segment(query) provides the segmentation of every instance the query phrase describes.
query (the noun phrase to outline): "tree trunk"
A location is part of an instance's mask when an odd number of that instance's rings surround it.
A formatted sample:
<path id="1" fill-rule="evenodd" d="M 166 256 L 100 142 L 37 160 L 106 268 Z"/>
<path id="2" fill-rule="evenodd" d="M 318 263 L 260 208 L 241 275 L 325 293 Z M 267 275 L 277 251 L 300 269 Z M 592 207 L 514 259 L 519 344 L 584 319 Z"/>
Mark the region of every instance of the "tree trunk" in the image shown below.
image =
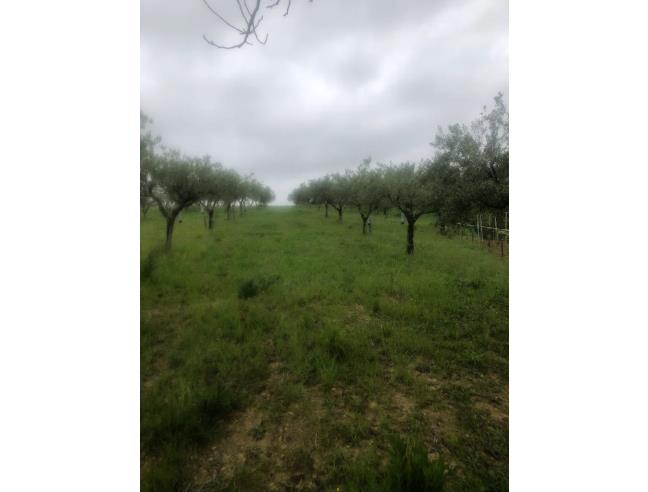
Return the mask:
<path id="1" fill-rule="evenodd" d="M 362 233 L 365 234 L 366 234 L 367 222 L 367 217 L 361 215 L 363 223 Z"/>
<path id="2" fill-rule="evenodd" d="M 208 227 L 211 231 L 213 228 L 213 220 L 214 210 L 209 210 L 208 213 Z"/>
<path id="3" fill-rule="evenodd" d="M 231 212 L 231 203 L 228 203 L 226 208 L 227 214 L 227 220 L 230 220 Z"/>
<path id="4" fill-rule="evenodd" d="M 329 214 L 329 212 L 328 207 L 329 207 L 328 203 L 325 203 L 325 218 L 328 218 Z"/>
<path id="5" fill-rule="evenodd" d="M 171 248 L 173 231 L 176 217 L 176 214 L 171 214 L 166 221 L 166 236 L 165 249 L 170 250 Z"/>
<path id="6" fill-rule="evenodd" d="M 337 208 L 338 214 L 338 222 L 342 222 L 343 216 L 343 210 L 341 206 L 338 210 Z"/>
<path id="7" fill-rule="evenodd" d="M 408 219 L 407 238 L 407 246 L 406 250 L 407 254 L 412 255 L 414 251 L 414 227 L 415 221 L 413 220 Z"/>

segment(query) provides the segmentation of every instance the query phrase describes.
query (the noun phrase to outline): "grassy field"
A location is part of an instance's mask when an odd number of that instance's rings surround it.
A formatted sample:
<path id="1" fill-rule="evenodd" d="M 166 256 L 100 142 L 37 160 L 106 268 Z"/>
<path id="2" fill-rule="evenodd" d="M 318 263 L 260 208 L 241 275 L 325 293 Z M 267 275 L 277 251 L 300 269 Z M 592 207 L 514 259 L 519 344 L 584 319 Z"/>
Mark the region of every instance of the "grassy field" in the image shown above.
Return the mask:
<path id="1" fill-rule="evenodd" d="M 142 490 L 158 491 L 277 490 L 508 490 L 508 261 L 470 241 L 438 235 L 430 218 L 418 221 L 414 257 L 405 256 L 405 228 L 396 217 L 375 216 L 372 235 L 362 236 L 360 217 L 349 209 L 341 224 L 316 208 L 277 207 L 251 210 L 229 222 L 219 211 L 213 232 L 206 230 L 199 212 L 185 213 L 175 230 L 173 251 L 161 254 L 165 225 L 155 209 L 141 222 L 141 432 Z"/>

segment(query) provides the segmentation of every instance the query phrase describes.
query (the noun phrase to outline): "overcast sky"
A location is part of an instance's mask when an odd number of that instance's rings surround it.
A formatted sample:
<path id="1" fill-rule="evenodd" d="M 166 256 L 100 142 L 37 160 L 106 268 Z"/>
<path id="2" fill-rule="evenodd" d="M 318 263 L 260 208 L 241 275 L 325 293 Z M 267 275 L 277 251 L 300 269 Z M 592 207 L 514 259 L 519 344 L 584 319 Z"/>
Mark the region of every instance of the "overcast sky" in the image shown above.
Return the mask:
<path id="1" fill-rule="evenodd" d="M 302 181 L 355 166 L 368 156 L 378 162 L 417 160 L 433 155 L 432 141 L 438 125 L 472 121 L 500 90 L 508 101 L 508 2 L 504 0 L 314 0 L 294 0 L 289 16 L 283 17 L 283 10 L 266 10 L 260 33 L 269 32 L 268 44 L 223 51 L 210 46 L 202 39 L 203 33 L 219 44 L 236 43 L 238 35 L 219 21 L 200 0 L 141 0 L 141 109 L 154 119 L 154 132 L 162 137 L 163 143 L 193 155 L 207 155 L 244 174 L 253 172 L 256 178 L 272 187 L 277 197 L 275 204 L 286 204 L 288 193 Z M 235 0 L 213 0 L 211 4 L 232 21 L 240 23 Z"/>

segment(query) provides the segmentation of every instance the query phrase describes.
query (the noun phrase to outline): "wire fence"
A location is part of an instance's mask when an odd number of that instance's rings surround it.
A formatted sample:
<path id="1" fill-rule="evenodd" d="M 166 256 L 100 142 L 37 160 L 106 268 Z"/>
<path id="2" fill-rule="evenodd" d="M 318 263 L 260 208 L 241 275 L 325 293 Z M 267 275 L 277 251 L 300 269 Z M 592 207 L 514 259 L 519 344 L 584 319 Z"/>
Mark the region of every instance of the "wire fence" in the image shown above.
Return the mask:
<path id="1" fill-rule="evenodd" d="M 498 227 L 497 217 L 490 214 L 480 214 L 475 217 L 475 223 L 459 223 L 457 224 L 461 232 L 462 239 L 466 237 L 468 232 L 472 241 L 479 241 L 479 243 L 486 246 L 490 251 L 494 249 L 499 250 L 499 254 L 503 257 L 508 256 L 509 246 L 509 223 L 508 211 L 504 216 L 504 227 Z"/>

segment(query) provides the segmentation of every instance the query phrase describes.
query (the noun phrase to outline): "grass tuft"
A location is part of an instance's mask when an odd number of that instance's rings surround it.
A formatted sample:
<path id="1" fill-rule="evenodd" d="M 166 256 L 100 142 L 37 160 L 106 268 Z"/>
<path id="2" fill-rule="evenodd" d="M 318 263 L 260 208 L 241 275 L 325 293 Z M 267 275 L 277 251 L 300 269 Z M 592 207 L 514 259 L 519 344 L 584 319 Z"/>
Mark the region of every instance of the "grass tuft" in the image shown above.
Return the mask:
<path id="1" fill-rule="evenodd" d="M 420 441 L 409 442 L 396 437 L 392 443 L 390 459 L 385 481 L 388 485 L 388 490 L 395 492 L 417 491 L 424 492 L 441 492 L 444 486 L 445 478 L 445 466 L 441 460 L 430 461 L 425 447 Z"/>

